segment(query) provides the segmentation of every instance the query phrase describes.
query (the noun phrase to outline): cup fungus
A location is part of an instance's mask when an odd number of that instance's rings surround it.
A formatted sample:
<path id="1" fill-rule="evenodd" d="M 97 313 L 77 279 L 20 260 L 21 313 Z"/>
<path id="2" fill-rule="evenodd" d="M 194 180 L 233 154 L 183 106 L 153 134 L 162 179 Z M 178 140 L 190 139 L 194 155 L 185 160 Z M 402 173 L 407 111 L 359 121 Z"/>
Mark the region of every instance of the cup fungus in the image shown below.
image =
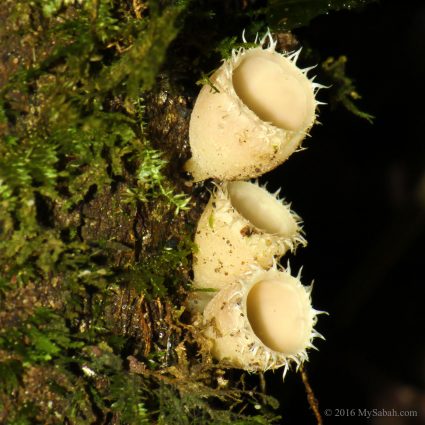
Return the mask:
<path id="1" fill-rule="evenodd" d="M 298 244 L 307 244 L 302 235 L 299 217 L 274 194 L 270 193 L 256 183 L 236 181 L 221 184 L 216 188 L 199 221 L 195 237 L 195 243 L 198 249 L 194 256 L 194 288 L 200 290 L 211 289 L 218 290 L 234 282 L 254 266 L 265 268 L 271 267 L 275 258 L 280 258 L 289 250 L 294 250 Z M 191 302 L 193 310 L 202 311 L 205 305 L 215 293 L 195 291 Z"/>
<path id="2" fill-rule="evenodd" d="M 312 308 L 310 296 L 311 288 L 302 285 L 299 278 L 291 276 L 290 272 L 273 267 L 267 271 L 257 269 L 237 283 L 227 286 L 217 293 L 204 309 L 204 334 L 210 339 L 212 356 L 230 366 L 240 368 L 250 371 L 261 371 L 285 366 L 285 372 L 292 361 L 299 365 L 308 358 L 307 349 L 314 348 L 312 342 L 315 337 L 323 337 L 313 329 L 319 312 Z"/>
<path id="3" fill-rule="evenodd" d="M 184 166 L 192 174 L 196 182 L 212 177 L 221 180 L 242 180 L 259 176 L 281 164 L 297 149 L 315 121 L 316 100 L 315 93 L 322 86 L 311 81 L 306 75 L 308 69 L 302 70 L 295 65 L 300 51 L 289 54 L 280 54 L 275 51 L 276 43 L 268 33 L 258 47 L 247 49 L 241 48 L 233 51 L 230 59 L 224 61 L 223 65 L 210 78 L 210 84 L 203 87 L 198 96 L 190 120 L 189 137 L 193 157 Z M 261 48 L 267 36 L 269 40 L 269 47 Z"/>

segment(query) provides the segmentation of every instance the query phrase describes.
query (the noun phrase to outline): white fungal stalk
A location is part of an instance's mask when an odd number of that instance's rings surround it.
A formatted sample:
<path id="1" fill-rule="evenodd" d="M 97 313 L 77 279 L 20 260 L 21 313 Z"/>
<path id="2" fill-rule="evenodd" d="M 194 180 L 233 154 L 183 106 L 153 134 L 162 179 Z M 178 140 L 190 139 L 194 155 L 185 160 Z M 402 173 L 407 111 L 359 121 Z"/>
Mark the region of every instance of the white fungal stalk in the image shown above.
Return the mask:
<path id="1" fill-rule="evenodd" d="M 252 371 L 262 371 L 285 366 L 285 373 L 292 362 L 298 366 L 308 358 L 307 350 L 314 347 L 312 343 L 315 337 L 323 337 L 313 329 L 319 312 L 312 308 L 310 296 L 311 287 L 304 287 L 298 277 L 291 276 L 289 271 L 278 270 L 275 266 L 267 271 L 257 269 L 238 283 L 223 288 L 210 302 L 204 310 L 204 334 L 211 342 L 211 353 L 217 359 L 230 366 Z"/>
<path id="2" fill-rule="evenodd" d="M 306 244 L 300 224 L 300 219 L 290 208 L 277 198 L 277 193 L 272 194 L 255 183 L 236 181 L 218 185 L 200 219 L 198 225 L 195 240 L 198 250 L 194 255 L 194 295 L 192 299 L 192 309 L 202 311 L 205 305 L 215 294 L 210 292 L 197 292 L 196 289 L 213 289 L 218 290 L 234 282 L 254 266 L 258 266 L 266 269 L 272 266 L 274 259 L 282 256 L 289 250 L 294 250 L 298 244 Z"/>
<path id="3" fill-rule="evenodd" d="M 232 55 L 210 78 L 211 84 L 203 87 L 198 96 L 191 116 L 189 134 L 192 157 L 186 164 L 186 170 L 192 173 L 195 182 L 212 177 L 222 180 L 242 180 L 258 176 L 276 167 L 288 158 L 299 146 L 316 119 L 315 109 L 318 103 L 315 99 L 315 93 L 321 86 L 308 79 L 306 75 L 308 69 L 301 70 L 295 65 L 300 51 L 289 54 L 280 54 L 275 51 L 276 43 L 268 33 L 256 48 L 233 50 Z M 264 49 L 260 46 L 265 42 L 267 36 L 269 40 L 269 47 Z"/>

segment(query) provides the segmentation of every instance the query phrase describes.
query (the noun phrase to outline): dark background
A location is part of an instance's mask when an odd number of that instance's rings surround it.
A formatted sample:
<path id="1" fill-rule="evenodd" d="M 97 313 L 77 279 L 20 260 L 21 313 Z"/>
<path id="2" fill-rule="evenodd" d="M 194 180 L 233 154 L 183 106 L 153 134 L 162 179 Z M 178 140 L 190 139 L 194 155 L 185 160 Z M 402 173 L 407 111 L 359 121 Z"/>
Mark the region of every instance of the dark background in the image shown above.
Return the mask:
<path id="1" fill-rule="evenodd" d="M 424 276 L 425 250 L 425 142 L 424 134 L 425 110 L 425 3 L 382 1 L 358 11 L 333 12 L 315 19 L 308 28 L 301 28 L 295 32 L 302 44 L 307 43 L 319 52 L 322 58 L 348 56 L 347 74 L 355 80 L 356 86 L 363 97 L 358 106 L 376 117 L 372 125 L 348 112 L 341 106 L 331 111 L 329 106 L 320 107 L 320 120 L 323 125 L 314 127 L 305 145 L 308 149 L 294 155 L 283 165 L 261 179 L 269 182 L 270 191 L 282 186 L 282 193 L 302 217 L 309 245 L 291 258 L 291 267 L 296 270 L 303 265 L 303 283 L 314 281 L 313 304 L 317 309 L 329 312 L 329 316 L 319 316 L 317 329 L 326 336 L 326 341 L 317 341 L 318 352 L 311 352 L 307 370 L 321 410 L 332 409 L 332 418 L 325 418 L 325 424 L 365 423 L 378 424 L 425 424 Z M 269 391 L 280 400 L 284 424 L 315 423 L 308 408 L 299 374 L 288 374 L 285 386 L 281 384 L 281 371 L 266 373 Z M 335 417 L 338 409 L 373 409 L 418 410 L 418 418 L 376 417 L 370 420 L 360 417 Z M 327 100 L 324 90 L 318 100 Z"/>

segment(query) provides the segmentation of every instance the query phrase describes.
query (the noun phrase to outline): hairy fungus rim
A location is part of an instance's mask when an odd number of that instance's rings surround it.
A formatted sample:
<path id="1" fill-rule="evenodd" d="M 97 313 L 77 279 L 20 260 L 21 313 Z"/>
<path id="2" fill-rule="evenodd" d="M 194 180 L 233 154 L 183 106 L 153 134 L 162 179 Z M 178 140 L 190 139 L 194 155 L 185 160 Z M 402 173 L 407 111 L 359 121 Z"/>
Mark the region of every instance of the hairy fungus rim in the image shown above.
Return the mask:
<path id="1" fill-rule="evenodd" d="M 261 120 L 270 123 L 280 129 L 290 131 L 298 131 L 302 129 L 308 113 L 308 97 L 305 92 L 307 88 L 299 79 L 298 73 L 287 64 L 284 56 L 276 55 L 269 51 L 256 48 L 253 52 L 247 51 L 239 60 L 232 72 L 232 81 L 234 90 L 239 99 Z"/>
<path id="2" fill-rule="evenodd" d="M 227 190 L 230 202 L 240 215 L 251 223 L 256 228 L 267 233 L 287 237 L 297 231 L 298 227 L 297 221 L 288 209 L 271 194 L 266 190 L 255 184 L 249 182 L 239 181 L 235 181 L 227 183 Z"/>

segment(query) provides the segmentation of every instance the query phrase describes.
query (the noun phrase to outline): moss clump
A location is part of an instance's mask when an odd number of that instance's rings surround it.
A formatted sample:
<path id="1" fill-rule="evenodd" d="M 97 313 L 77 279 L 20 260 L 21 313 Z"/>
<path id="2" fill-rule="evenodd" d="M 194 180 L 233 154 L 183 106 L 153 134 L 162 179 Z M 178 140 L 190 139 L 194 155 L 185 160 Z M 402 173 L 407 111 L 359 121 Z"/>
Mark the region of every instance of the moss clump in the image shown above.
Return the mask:
<path id="1" fill-rule="evenodd" d="M 328 80 L 332 85 L 330 88 L 330 102 L 333 109 L 336 105 L 340 104 L 350 112 L 357 116 L 366 120 L 372 124 L 374 118 L 375 117 L 359 109 L 359 107 L 354 103 L 361 98 L 351 78 L 346 73 L 347 56 L 342 56 L 337 59 L 331 57 L 325 60 L 322 64 L 322 68 Z"/>

